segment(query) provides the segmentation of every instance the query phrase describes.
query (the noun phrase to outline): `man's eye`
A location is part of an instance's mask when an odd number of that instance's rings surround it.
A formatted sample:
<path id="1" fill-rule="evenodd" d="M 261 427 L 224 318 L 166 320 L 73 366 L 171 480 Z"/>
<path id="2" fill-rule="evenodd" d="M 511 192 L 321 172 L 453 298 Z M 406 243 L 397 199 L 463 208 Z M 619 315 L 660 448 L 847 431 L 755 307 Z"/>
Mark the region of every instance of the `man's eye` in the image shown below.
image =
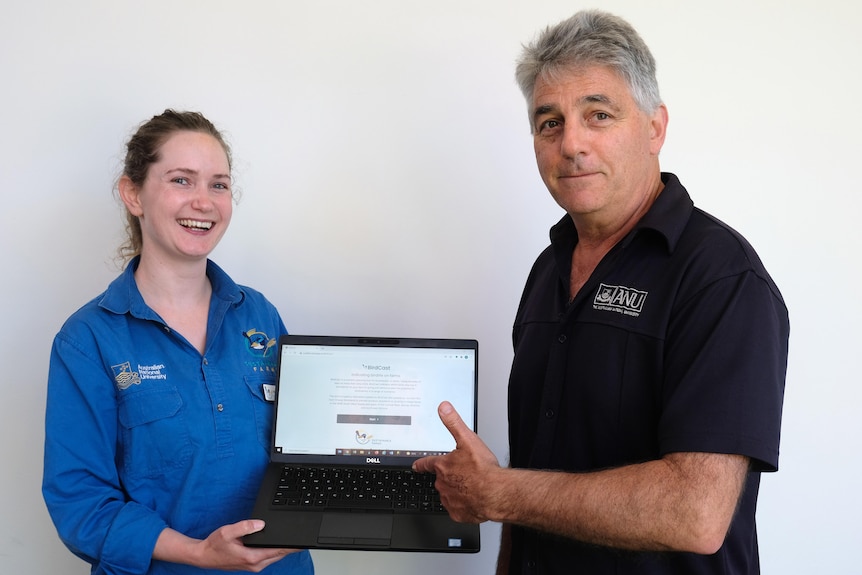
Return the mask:
<path id="1" fill-rule="evenodd" d="M 595 116 L 596 120 L 600 121 L 604 121 L 610 119 L 610 115 L 606 113 L 602 112 L 599 112 L 595 114 Z"/>
<path id="2" fill-rule="evenodd" d="M 543 131 L 550 130 L 554 129 L 560 126 L 562 123 L 557 120 L 546 120 L 539 125 L 539 131 Z"/>

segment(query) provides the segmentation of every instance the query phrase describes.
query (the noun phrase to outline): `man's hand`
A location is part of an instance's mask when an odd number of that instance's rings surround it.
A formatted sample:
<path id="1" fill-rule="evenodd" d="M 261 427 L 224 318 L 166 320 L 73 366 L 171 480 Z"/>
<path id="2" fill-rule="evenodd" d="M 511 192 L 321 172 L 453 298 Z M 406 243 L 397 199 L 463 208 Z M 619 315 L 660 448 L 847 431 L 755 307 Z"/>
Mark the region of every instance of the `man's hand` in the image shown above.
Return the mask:
<path id="1" fill-rule="evenodd" d="M 464 422 L 451 404 L 444 401 L 438 408 L 438 413 L 442 421 L 457 442 L 455 450 L 443 456 L 430 456 L 417 460 L 412 467 L 417 472 L 433 473 L 437 476 L 435 486 L 440 493 L 442 503 L 452 518 L 457 521 L 467 523 L 479 523 L 489 519 L 488 508 L 494 496 L 494 474 L 501 469 L 495 456 L 485 444 Z"/>

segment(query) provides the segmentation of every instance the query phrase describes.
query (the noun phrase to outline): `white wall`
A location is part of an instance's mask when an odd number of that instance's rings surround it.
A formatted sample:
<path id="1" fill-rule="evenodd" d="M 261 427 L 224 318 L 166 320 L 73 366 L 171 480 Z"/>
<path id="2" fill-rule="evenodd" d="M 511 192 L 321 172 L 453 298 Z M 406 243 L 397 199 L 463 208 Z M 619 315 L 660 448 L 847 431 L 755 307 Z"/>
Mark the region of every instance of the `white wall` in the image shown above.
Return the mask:
<path id="1" fill-rule="evenodd" d="M 502 460 L 506 457 L 505 389 L 510 358 L 510 327 L 525 276 L 560 213 L 537 177 L 523 102 L 512 80 L 513 60 L 537 30 L 587 5 L 558 0 L 317 1 L 116 1 L 6 0 L 0 12 L 0 273 L 4 279 L 0 301 L 0 394 L 0 572 L 30 574 L 88 572 L 58 541 L 39 494 L 46 372 L 50 341 L 64 319 L 117 275 L 111 259 L 121 234 L 121 213 L 110 195 L 123 144 L 133 126 L 169 106 L 203 111 L 225 130 L 235 150 L 238 179 L 245 193 L 230 230 L 214 257 L 236 280 L 260 288 L 279 307 L 291 332 L 373 335 L 476 337 L 481 343 L 480 433 Z M 858 348 L 860 265 L 855 230 L 862 203 L 858 171 L 862 125 L 861 8 L 846 0 L 713 2 L 604 0 L 600 6 L 630 19 L 653 49 L 671 121 L 662 167 L 678 173 L 698 204 L 748 235 L 782 289 L 791 311 L 792 331 L 780 473 L 764 477 L 759 515 L 763 573 L 846 573 L 858 568 L 862 428 L 856 413 L 862 400 Z M 326 552 L 314 553 L 319 573 L 488 573 L 496 560 L 498 526 L 484 525 L 482 553 L 472 556 Z"/>

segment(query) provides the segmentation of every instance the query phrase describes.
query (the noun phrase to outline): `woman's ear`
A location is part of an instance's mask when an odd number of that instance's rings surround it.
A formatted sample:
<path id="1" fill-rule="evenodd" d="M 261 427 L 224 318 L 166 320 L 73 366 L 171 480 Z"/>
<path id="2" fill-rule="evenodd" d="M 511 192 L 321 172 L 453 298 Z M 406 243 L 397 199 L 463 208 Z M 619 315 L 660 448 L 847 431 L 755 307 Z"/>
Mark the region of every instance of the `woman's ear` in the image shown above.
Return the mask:
<path id="1" fill-rule="evenodd" d="M 129 212 L 134 216 L 139 217 L 143 215 L 143 211 L 139 199 L 139 189 L 131 180 L 127 175 L 122 175 L 118 183 L 119 196 Z"/>

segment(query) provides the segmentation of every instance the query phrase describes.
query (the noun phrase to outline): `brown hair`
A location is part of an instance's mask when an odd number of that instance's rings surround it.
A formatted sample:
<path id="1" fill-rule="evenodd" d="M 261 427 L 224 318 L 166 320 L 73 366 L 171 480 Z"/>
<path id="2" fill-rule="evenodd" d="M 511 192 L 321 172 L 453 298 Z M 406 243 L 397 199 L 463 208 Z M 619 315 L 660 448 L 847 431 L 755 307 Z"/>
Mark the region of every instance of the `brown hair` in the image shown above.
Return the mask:
<path id="1" fill-rule="evenodd" d="M 219 131 L 208 119 L 198 112 L 177 111 L 167 108 L 163 113 L 155 116 L 141 125 L 127 143 L 122 175 L 128 178 L 137 187 L 142 187 L 151 165 L 160 159 L 160 148 L 173 133 L 181 131 L 198 132 L 211 135 L 220 143 L 227 157 L 229 170 L 233 168 L 230 148 Z M 142 233 L 139 219 L 126 210 L 126 240 L 119 248 L 118 257 L 125 263 L 141 253 L 142 241 Z"/>

